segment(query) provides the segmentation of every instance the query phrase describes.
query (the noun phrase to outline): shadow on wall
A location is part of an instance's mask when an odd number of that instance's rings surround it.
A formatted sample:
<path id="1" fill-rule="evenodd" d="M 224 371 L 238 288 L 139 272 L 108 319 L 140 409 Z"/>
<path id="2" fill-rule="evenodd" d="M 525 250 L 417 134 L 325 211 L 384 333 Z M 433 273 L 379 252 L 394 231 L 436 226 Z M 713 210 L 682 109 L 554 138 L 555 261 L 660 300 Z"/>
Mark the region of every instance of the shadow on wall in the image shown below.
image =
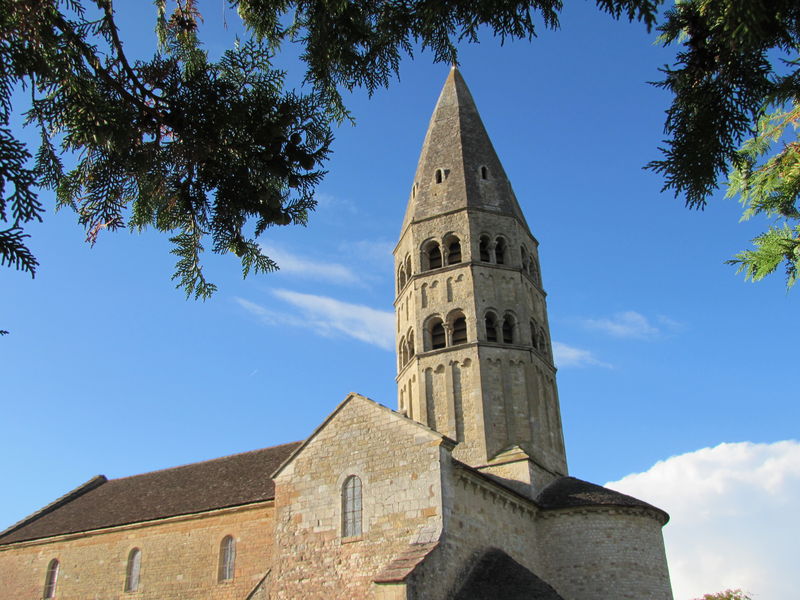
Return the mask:
<path id="1" fill-rule="evenodd" d="M 514 560 L 504 552 L 498 549 L 490 549 L 478 557 L 469 570 L 466 580 L 457 592 L 448 596 L 453 600 L 485 600 L 491 598 L 507 600 L 564 600 L 561 596 L 549 585 L 525 567 Z"/>

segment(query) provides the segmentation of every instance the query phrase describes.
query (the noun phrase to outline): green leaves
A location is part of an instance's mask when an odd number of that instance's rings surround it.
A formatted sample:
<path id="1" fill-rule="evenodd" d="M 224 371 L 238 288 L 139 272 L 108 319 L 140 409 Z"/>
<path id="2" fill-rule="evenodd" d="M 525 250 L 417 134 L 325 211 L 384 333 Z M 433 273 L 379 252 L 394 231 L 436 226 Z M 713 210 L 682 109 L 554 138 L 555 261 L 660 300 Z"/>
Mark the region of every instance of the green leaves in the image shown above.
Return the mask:
<path id="1" fill-rule="evenodd" d="M 300 95 L 284 89 L 284 74 L 271 68 L 272 45 L 255 39 L 235 44 L 217 63 L 209 62 L 196 33 L 200 15 L 193 0 L 156 3 L 160 48 L 150 60 L 131 64 L 123 52 L 110 1 L 96 0 L 93 19 L 80 3 L 39 0 L 35 12 L 27 0 L 0 0 L 0 116 L 7 125 L 14 85 L 29 85 L 33 95 L 26 122 L 39 129 L 41 140 L 32 170 L 25 167 L 30 154 L 6 127 L 0 130 L 0 191 L 11 189 L 0 197 L 0 217 L 12 226 L 0 232 L 0 262 L 33 272 L 37 263 L 25 245 L 24 222 L 40 218 L 43 208 L 36 199 L 36 185 L 56 190 L 57 206 L 74 209 L 92 245 L 105 230 L 154 228 L 169 234 L 178 260 L 173 278 L 189 297 L 206 298 L 216 289 L 204 276 L 201 257 L 205 244 L 219 254 L 233 253 L 241 260 L 243 274 L 275 270 L 276 264 L 261 253 L 255 238 L 272 225 L 304 224 L 314 207 L 313 190 L 324 174 L 319 168 L 327 158 L 332 139 L 328 105 L 319 93 Z M 66 171 L 62 159 L 65 153 L 75 158 L 74 166 Z"/>
<path id="2" fill-rule="evenodd" d="M 672 92 L 673 102 L 667 113 L 665 130 L 669 137 L 661 149 L 665 158 L 650 163 L 647 167 L 665 176 L 665 188 L 685 197 L 687 206 L 702 209 L 723 177 L 728 177 L 728 196 L 739 196 L 744 208 L 743 220 L 760 215 L 777 222 L 753 240 L 754 249 L 740 252 L 731 261 L 747 279 L 758 281 L 785 263 L 788 287 L 795 285 L 798 266 L 798 195 L 800 191 L 800 147 L 796 135 L 788 132 L 789 125 L 796 129 L 800 113 L 800 66 L 796 59 L 800 43 L 800 6 L 795 0 L 685 0 L 666 13 L 666 20 L 659 28 L 662 44 L 681 43 L 675 66 L 662 69 L 666 79 L 655 84 Z"/>

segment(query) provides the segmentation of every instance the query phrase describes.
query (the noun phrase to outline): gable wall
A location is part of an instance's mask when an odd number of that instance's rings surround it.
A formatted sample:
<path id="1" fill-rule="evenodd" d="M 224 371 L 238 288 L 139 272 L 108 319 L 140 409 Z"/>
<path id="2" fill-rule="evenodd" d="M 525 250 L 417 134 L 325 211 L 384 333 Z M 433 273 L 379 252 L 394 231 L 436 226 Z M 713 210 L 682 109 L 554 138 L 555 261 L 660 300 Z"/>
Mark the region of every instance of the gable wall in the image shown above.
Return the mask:
<path id="1" fill-rule="evenodd" d="M 16 600 L 37 600 L 42 597 L 47 567 L 52 558 L 57 558 L 61 564 L 56 591 L 56 600 L 84 600 L 100 598 L 129 598 L 133 600 L 242 600 L 253 589 L 271 565 L 274 524 L 274 508 L 271 502 L 186 517 L 178 517 L 147 525 L 140 524 L 115 528 L 102 533 L 75 534 L 46 540 L 0 546 L 0 581 L 3 589 L 1 597 Z M 235 577 L 233 581 L 218 583 L 217 575 L 220 541 L 227 535 L 232 535 L 236 541 Z M 132 593 L 123 593 L 128 554 L 135 546 L 142 551 L 140 589 Z"/>
<path id="2" fill-rule="evenodd" d="M 374 597 L 375 589 L 372 581 L 387 564 L 415 541 L 425 542 L 438 540 L 442 520 L 440 463 L 447 453 L 439 436 L 367 400 L 356 397 L 346 403 L 276 477 L 276 547 L 280 549 L 272 597 L 279 599 L 319 598 L 348 600 Z M 363 498 L 363 532 L 361 536 L 343 539 L 341 533 L 341 487 L 350 473 L 361 477 Z"/>
<path id="3" fill-rule="evenodd" d="M 413 600 L 444 600 L 457 590 L 459 584 L 465 580 L 471 567 L 483 552 L 491 548 L 498 548 L 542 578 L 544 569 L 536 540 L 536 510 L 533 504 L 499 488 L 477 476 L 451 465 L 446 471 L 445 506 L 445 529 L 440 546 L 415 572 L 411 583 Z"/>

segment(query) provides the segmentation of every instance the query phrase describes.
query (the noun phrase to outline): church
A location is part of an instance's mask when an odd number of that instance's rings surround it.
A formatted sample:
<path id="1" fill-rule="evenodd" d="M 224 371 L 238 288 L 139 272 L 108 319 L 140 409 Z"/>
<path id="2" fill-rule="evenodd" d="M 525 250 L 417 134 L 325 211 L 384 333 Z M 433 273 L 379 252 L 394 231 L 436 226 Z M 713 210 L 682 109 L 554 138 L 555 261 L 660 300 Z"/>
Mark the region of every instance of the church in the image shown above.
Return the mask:
<path id="1" fill-rule="evenodd" d="M 568 475 L 560 412 L 538 248 L 460 72 L 454 67 L 447 77 L 426 134 L 395 252 L 397 367 L 397 410 L 350 393 L 305 440 L 126 478 L 95 477 L 0 533 L 0 581 L 3 599 L 278 600 L 673 600 L 662 534 L 669 515 L 650 504 Z"/>

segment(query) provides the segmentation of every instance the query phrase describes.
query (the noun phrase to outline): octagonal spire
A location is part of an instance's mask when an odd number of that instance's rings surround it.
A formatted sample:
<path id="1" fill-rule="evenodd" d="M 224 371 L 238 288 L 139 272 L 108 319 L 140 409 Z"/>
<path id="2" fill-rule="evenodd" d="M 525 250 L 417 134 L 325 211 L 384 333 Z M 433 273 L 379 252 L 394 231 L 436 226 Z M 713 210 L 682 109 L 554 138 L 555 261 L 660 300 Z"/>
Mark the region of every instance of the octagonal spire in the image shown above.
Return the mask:
<path id="1" fill-rule="evenodd" d="M 472 96 L 457 67 L 452 67 L 443 87 L 429 124 L 416 171 L 414 183 L 403 223 L 403 231 L 412 222 L 460 209 L 477 209 L 514 217 L 527 229 L 527 225 L 508 179 L 483 124 Z"/>

